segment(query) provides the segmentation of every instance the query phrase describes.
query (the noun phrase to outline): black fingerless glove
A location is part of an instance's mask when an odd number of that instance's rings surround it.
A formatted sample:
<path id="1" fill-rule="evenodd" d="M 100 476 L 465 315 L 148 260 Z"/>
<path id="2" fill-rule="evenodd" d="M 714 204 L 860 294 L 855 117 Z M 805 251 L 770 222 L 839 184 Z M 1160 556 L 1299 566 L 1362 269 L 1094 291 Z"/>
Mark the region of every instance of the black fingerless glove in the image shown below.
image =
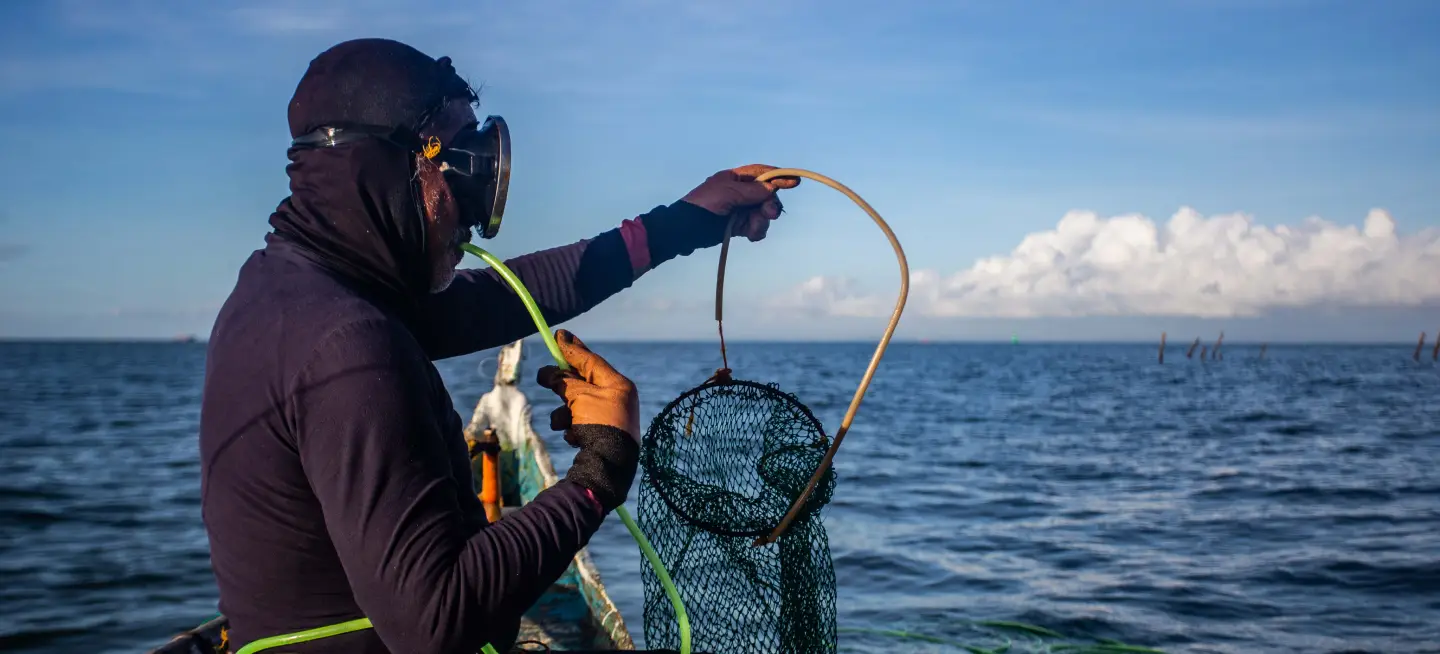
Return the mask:
<path id="1" fill-rule="evenodd" d="M 566 475 L 566 479 L 589 489 L 607 513 L 624 503 L 638 467 L 639 446 L 632 437 L 616 427 L 594 424 L 572 425 L 567 431 L 566 440 L 580 449 Z"/>

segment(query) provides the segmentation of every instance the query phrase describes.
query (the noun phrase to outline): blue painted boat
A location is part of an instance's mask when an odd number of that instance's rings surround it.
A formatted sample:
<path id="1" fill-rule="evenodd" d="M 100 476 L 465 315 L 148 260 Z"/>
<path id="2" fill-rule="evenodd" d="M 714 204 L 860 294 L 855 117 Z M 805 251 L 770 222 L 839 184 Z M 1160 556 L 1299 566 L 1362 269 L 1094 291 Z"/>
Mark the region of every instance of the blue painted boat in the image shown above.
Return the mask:
<path id="1" fill-rule="evenodd" d="M 522 344 L 518 341 L 499 350 L 495 386 L 481 398 L 465 431 L 479 488 L 486 489 L 485 472 L 498 471 L 498 485 L 489 485 L 490 497 L 482 490 L 481 496 L 500 518 L 528 502 L 558 480 L 545 444 L 531 426 L 531 406 L 517 387 Z M 523 617 L 516 645 L 518 651 L 583 651 L 634 650 L 634 642 L 616 606 L 610 601 L 595 565 L 585 550 L 580 550 L 562 575 Z M 179 635 L 150 654 L 214 654 L 227 652 L 224 636 L 228 623 L 224 616 L 219 616 Z M 484 453 L 491 452 L 493 457 L 487 466 Z"/>

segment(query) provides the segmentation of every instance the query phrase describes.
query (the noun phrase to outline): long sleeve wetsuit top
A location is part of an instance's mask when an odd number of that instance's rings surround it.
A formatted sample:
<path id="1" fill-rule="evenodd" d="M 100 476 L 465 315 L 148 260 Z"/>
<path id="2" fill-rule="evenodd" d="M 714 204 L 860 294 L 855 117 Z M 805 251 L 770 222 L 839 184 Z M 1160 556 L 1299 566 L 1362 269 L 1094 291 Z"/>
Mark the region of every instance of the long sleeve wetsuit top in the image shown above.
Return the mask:
<path id="1" fill-rule="evenodd" d="M 501 649 L 514 639 L 521 615 L 556 578 L 604 519 L 596 503 L 573 480 L 563 480 L 504 521 L 490 525 L 477 498 L 460 418 L 432 361 L 495 347 L 536 332 L 519 299 L 492 270 L 462 270 L 450 288 L 403 312 L 361 282 L 349 278 L 292 238 L 274 234 L 244 265 L 209 339 L 201 428 L 203 515 L 211 541 L 212 560 L 234 649 L 252 640 L 367 617 L 376 628 L 285 649 L 314 652 L 476 652 L 486 641 Z M 631 284 L 649 266 L 719 240 L 724 219 L 679 201 L 585 241 L 507 261 L 554 325 L 578 315 Z"/>

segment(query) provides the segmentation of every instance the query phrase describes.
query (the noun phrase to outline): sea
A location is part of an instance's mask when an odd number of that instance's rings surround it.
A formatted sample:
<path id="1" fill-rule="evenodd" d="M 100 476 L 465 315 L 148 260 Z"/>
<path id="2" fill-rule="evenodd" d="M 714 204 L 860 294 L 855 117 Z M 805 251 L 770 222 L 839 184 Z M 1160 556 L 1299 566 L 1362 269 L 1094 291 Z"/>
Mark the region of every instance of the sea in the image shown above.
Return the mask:
<path id="1" fill-rule="evenodd" d="M 982 620 L 1018 621 L 1077 638 L 1108 639 L 1174 653 L 1440 653 L 1440 368 L 1428 355 L 1412 360 L 1413 346 L 1295 345 L 1225 344 L 1221 359 L 1186 358 L 1186 344 L 1170 346 L 1161 365 L 1155 344 L 896 343 L 888 350 L 835 462 L 839 485 L 823 516 L 837 581 L 837 618 L 841 651 L 961 652 Z M 197 432 L 205 343 L 0 342 L 0 651 L 33 654 L 142 652 L 215 615 L 217 598 L 198 501 Z M 809 406 L 829 431 L 838 425 L 876 346 L 872 343 L 729 343 L 729 363 L 737 378 L 777 383 Z M 713 343 L 590 343 L 639 386 L 646 421 L 679 393 L 705 380 L 720 363 Z M 623 524 L 611 516 L 589 547 L 610 593 L 639 641 L 644 642 L 642 557 Z M 495 350 L 438 362 L 463 418 L 493 382 Z M 574 452 L 544 421 L 559 400 L 533 382 L 547 352 L 529 343 L 521 385 L 535 404 L 535 419 L 562 475 Z"/>

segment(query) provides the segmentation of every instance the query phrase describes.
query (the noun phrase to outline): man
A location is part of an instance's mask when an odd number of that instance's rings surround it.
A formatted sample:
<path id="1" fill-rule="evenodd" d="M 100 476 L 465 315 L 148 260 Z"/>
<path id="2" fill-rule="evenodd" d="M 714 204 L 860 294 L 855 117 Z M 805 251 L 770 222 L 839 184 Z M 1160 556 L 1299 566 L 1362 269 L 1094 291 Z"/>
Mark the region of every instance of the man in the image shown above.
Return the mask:
<path id="1" fill-rule="evenodd" d="M 560 574 L 608 513 L 623 502 L 637 468 L 639 417 L 634 385 L 563 330 L 558 341 L 577 374 L 543 370 L 542 382 L 565 399 L 571 422 L 565 439 L 580 449 L 565 479 L 505 520 L 490 526 L 475 493 L 459 416 L 432 361 L 492 348 L 534 333 L 534 325 L 517 297 L 493 271 L 456 271 L 482 201 L 472 180 L 445 164 L 476 134 L 475 95 L 449 64 L 394 41 L 367 39 L 338 44 L 312 61 L 289 106 L 292 146 L 288 171 L 291 193 L 272 214 L 265 246 L 247 260 L 210 336 L 201 420 L 202 503 L 222 610 L 230 619 L 232 652 L 251 641 L 368 617 L 375 627 L 284 648 L 296 652 L 477 652 L 487 643 L 504 652 L 515 639 L 520 616 Z M 685 196 L 590 239 L 508 261 L 553 325 L 583 313 L 669 259 L 718 243 L 731 216 L 739 216 L 739 233 L 759 241 L 781 209 L 774 192 L 799 181 L 754 182 L 760 166 L 716 173 Z M 336 139 L 333 127 L 362 138 Z"/>

